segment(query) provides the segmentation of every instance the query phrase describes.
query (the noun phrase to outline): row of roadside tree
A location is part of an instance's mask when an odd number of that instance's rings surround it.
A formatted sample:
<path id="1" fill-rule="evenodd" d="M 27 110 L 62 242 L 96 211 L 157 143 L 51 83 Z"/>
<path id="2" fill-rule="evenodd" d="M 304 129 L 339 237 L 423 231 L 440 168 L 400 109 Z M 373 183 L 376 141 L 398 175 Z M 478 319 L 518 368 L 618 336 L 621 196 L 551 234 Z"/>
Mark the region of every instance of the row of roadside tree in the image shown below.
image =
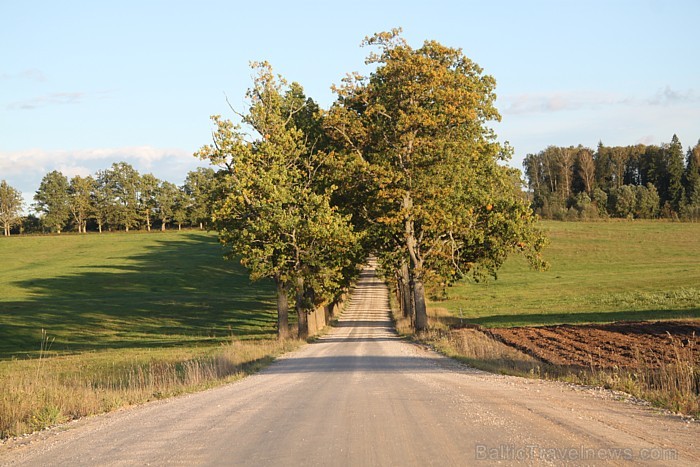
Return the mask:
<path id="1" fill-rule="evenodd" d="M 463 277 L 481 278 L 494 274 L 510 252 L 522 252 L 535 268 L 546 266 L 539 254 L 546 241 L 521 190 L 520 172 L 501 164 L 510 157 L 510 147 L 499 144 L 488 122 L 501 119 L 495 107 L 495 81 L 460 51 L 429 40 L 415 50 L 395 30 L 368 37 L 363 45 L 379 49 L 366 59 L 374 70 L 369 76 L 351 73 L 334 90 L 338 99 L 326 110 L 305 95 L 301 86 L 275 74 L 268 63 L 253 63 L 255 79 L 247 94 L 247 109 L 234 110 L 236 121 L 214 116 L 213 142 L 202 147 L 195 155 L 217 167 L 217 193 L 213 196 L 212 218 L 232 258 L 239 258 L 254 278 L 271 277 L 277 285 L 279 334 L 285 336 L 290 301 L 295 304 L 301 337 L 306 333 L 306 313 L 321 303 L 338 300 L 369 253 L 377 256 L 385 279 L 392 285 L 402 310 L 419 331 L 427 330 L 426 289 L 443 289 Z"/>
<path id="2" fill-rule="evenodd" d="M 268 63 L 253 63 L 254 83 L 246 94 L 247 109 L 233 109 L 234 121 L 213 115 L 213 140 L 194 154 L 218 170 L 195 172 L 211 183 L 198 196 L 193 173 L 181 189 L 149 176 L 140 176 L 124 162 L 91 177 L 68 180 L 56 171 L 47 175 L 37 193 L 35 206 L 45 225 L 59 232 L 69 225 L 84 232 L 92 222 L 98 229 L 150 228 L 155 219 L 164 227 L 168 222 L 212 222 L 231 259 L 240 260 L 249 270 L 252 279 L 270 278 L 276 285 L 279 336 L 284 337 L 289 333 L 288 314 L 292 305 L 296 311 L 300 338 L 308 334 L 307 313 L 322 304 L 339 300 L 370 253 L 378 258 L 383 275 L 393 288 L 402 311 L 420 332 L 428 329 L 426 290 L 441 291 L 459 279 L 492 277 L 510 253 L 522 253 L 536 269 L 547 267 L 540 254 L 546 242 L 522 189 L 521 173 L 503 163 L 511 157 L 511 147 L 499 143 L 489 123 L 501 120 L 495 105 L 495 80 L 460 51 L 430 40 L 415 49 L 402 38 L 399 29 L 366 38 L 363 45 L 374 49 L 365 61 L 373 70 L 367 77 L 353 72 L 334 88 L 337 98 L 327 110 L 305 95 L 302 86 L 275 74 Z"/>
<path id="3" fill-rule="evenodd" d="M 642 145 L 610 147 L 599 144 L 597 150 L 584 147 L 559 147 L 551 146 L 536 154 L 529 154 L 524 162 L 534 208 L 543 218 L 573 220 L 611 217 L 626 218 L 665 218 L 698 221 L 700 217 L 700 142 L 685 152 L 677 136 L 673 135 L 670 143 L 659 145 Z"/>
<path id="4" fill-rule="evenodd" d="M 163 231 L 168 226 L 196 225 L 201 228 L 210 223 L 211 215 L 209 195 L 214 182 L 214 170 L 210 168 L 199 168 L 188 173 L 184 184 L 180 187 L 168 181 L 160 180 L 151 174 L 141 174 L 127 162 L 120 162 L 89 176 L 76 176 L 69 178 L 59 171 L 52 171 L 44 176 L 34 196 L 35 203 L 31 206 L 36 215 L 22 216 L 23 200 L 20 192 L 7 184 L 4 180 L 0 183 L 0 221 L 3 225 L 5 236 L 13 233 L 52 232 L 59 233 L 69 230 L 85 233 L 89 230 L 101 232 L 105 230 L 126 230 L 141 229 L 150 231 L 156 225 Z"/>

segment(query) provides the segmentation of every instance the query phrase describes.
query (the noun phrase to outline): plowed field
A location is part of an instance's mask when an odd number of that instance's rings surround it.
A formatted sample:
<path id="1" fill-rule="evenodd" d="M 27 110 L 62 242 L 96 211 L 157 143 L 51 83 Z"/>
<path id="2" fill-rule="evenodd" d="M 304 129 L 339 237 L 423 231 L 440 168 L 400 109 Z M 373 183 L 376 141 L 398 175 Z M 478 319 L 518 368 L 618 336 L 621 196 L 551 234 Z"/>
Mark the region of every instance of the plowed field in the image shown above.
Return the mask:
<path id="1" fill-rule="evenodd" d="M 607 368 L 614 367 L 634 367 L 642 365 L 652 367 L 672 363 L 680 357 L 686 361 L 690 355 L 696 362 L 700 360 L 700 321 L 641 322 L 620 322 L 609 324 L 565 325 L 534 327 L 497 328 L 485 330 L 486 333 L 541 360 L 552 364 Z"/>

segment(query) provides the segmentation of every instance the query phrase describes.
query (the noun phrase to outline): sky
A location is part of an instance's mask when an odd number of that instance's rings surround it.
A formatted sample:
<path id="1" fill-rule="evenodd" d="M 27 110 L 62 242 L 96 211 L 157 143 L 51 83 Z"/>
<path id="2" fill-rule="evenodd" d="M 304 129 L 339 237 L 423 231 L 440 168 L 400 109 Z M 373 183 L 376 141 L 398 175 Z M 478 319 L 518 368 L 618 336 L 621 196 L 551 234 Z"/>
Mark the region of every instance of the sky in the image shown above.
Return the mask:
<path id="1" fill-rule="evenodd" d="M 245 110 L 244 92 L 253 82 L 249 62 L 267 60 L 280 75 L 303 86 L 307 95 L 327 109 L 335 99 L 330 87 L 351 72 L 369 73 L 364 61 L 371 49 L 359 47 L 364 37 L 400 26 L 409 45 L 419 48 L 425 40 L 436 40 L 447 46 L 459 48 L 497 81 L 497 105 L 503 120 L 492 124 L 501 142 L 508 141 L 515 151 L 510 165 L 521 169 L 523 157 L 552 145 L 617 145 L 669 143 L 675 133 L 686 149 L 700 140 L 700 0 L 456 1 L 267 1 L 247 2 L 206 0 L 74 1 L 0 0 L 0 177 L 23 193 L 28 208 L 44 174 L 56 169 L 68 176 L 91 174 L 124 160 L 140 171 L 181 185 L 188 171 L 206 165 L 192 154 L 212 139 L 210 115 L 219 114 L 235 120 L 226 99 L 238 110 Z"/>

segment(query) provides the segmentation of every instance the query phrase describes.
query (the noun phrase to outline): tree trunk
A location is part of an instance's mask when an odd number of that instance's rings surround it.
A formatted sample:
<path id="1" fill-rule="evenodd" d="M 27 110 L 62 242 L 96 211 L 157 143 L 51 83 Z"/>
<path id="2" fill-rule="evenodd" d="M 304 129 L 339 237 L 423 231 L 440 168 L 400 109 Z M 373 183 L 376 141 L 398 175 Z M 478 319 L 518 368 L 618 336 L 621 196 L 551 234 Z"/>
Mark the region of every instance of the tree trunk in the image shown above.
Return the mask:
<path id="1" fill-rule="evenodd" d="M 415 329 L 420 332 L 428 330 L 428 322 L 424 286 L 422 280 L 413 277 L 414 291 L 415 317 Z"/>
<path id="2" fill-rule="evenodd" d="M 101 233 L 102 233 L 103 227 L 101 222 L 98 222 L 98 232 Z"/>
<path id="3" fill-rule="evenodd" d="M 161 231 L 163 231 L 163 233 L 166 229 L 166 222 L 164 219 L 161 226 Z"/>
<path id="4" fill-rule="evenodd" d="M 400 280 L 398 286 L 400 298 L 400 304 L 402 311 L 403 317 L 410 317 L 413 322 L 414 313 L 411 289 L 410 273 L 409 271 L 408 264 L 404 262 L 399 271 Z"/>
<path id="5" fill-rule="evenodd" d="M 304 339 L 308 338 L 309 334 L 308 321 L 308 314 L 306 310 L 302 308 L 297 308 L 298 328 L 298 336 L 300 339 Z"/>
<path id="6" fill-rule="evenodd" d="M 201 221 L 199 224 L 199 229 L 202 230 L 203 230 L 203 224 Z"/>
<path id="7" fill-rule="evenodd" d="M 302 277 L 297 280 L 297 287 L 296 308 L 298 320 L 298 337 L 301 339 L 305 339 L 309 336 L 308 321 L 308 314 L 306 309 L 304 306 L 304 281 Z"/>
<path id="8" fill-rule="evenodd" d="M 278 338 L 285 339 L 289 337 L 289 327 L 288 318 L 289 308 L 286 284 L 282 280 L 275 278 L 277 293 L 277 320 Z"/>

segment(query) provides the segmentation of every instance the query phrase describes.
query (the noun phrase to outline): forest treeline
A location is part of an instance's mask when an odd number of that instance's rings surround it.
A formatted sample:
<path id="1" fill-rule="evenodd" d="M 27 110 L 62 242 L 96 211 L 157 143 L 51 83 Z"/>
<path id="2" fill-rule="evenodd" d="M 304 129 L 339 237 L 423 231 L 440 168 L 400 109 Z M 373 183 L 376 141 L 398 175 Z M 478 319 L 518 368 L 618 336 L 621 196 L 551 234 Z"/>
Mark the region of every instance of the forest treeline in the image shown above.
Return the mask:
<path id="1" fill-rule="evenodd" d="M 44 176 L 34 196 L 34 203 L 30 206 L 36 214 L 22 215 L 24 206 L 21 193 L 4 180 L 0 181 L 0 219 L 6 236 L 15 233 L 59 233 L 70 230 L 82 233 L 89 231 L 148 230 L 155 228 L 165 230 L 168 225 L 179 228 L 183 226 L 197 226 L 201 229 L 211 222 L 210 197 L 214 181 L 215 171 L 210 168 L 199 168 L 188 173 L 184 184 L 180 186 L 157 178 L 152 174 L 141 174 L 127 162 L 117 162 L 107 169 L 98 171 L 93 175 L 68 177 L 55 169 Z"/>
<path id="2" fill-rule="evenodd" d="M 544 218 L 562 220 L 587 220 L 610 217 L 621 218 L 663 218 L 700 221 L 700 142 L 685 152 L 679 139 L 674 135 L 670 143 L 659 145 L 607 146 L 600 142 L 596 150 L 581 146 L 561 147 L 550 146 L 537 154 L 530 154 L 525 158 L 524 166 L 534 210 Z"/>

